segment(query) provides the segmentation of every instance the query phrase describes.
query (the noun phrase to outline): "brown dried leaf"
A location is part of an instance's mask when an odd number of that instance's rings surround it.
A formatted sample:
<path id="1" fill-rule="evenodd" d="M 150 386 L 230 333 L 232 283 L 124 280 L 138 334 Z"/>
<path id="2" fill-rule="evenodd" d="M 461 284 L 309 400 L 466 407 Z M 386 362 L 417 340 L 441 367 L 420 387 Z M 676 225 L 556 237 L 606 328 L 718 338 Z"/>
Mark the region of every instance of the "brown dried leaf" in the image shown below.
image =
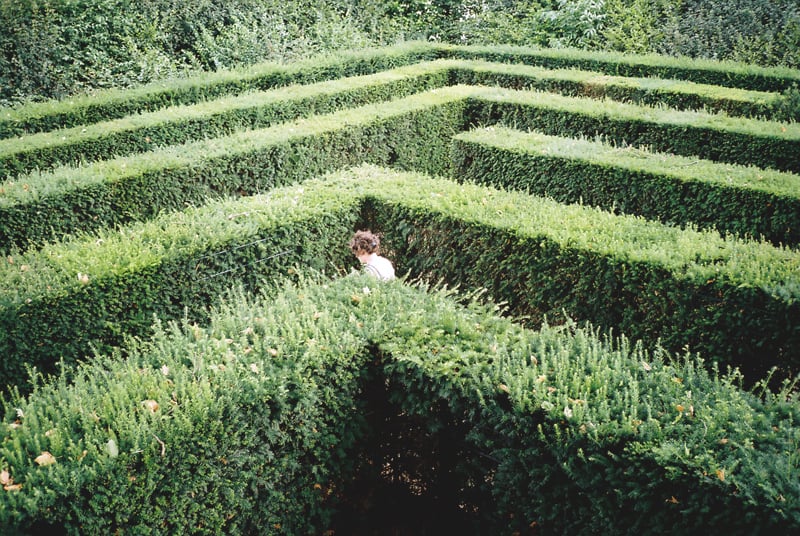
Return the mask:
<path id="1" fill-rule="evenodd" d="M 40 466 L 47 466 L 56 463 L 56 459 L 52 454 L 47 451 L 44 451 L 38 456 L 33 460 Z"/>

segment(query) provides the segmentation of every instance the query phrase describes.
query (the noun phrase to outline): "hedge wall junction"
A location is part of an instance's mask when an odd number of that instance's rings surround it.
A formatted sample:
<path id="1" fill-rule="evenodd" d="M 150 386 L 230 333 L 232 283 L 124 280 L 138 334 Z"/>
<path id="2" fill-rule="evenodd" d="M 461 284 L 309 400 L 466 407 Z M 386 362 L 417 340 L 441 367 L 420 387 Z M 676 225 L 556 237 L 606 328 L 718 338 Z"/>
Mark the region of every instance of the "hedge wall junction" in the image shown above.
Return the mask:
<path id="1" fill-rule="evenodd" d="M 152 220 L 89 238 L 50 244 L 9 259 L 0 269 L 6 286 L 2 296 L 0 343 L 7 358 L 3 361 L 4 383 L 20 383 L 26 362 L 50 369 L 60 356 L 72 362 L 88 351 L 88 344 L 118 344 L 124 334 L 142 334 L 154 314 L 176 317 L 183 308 L 200 309 L 229 281 L 211 276 L 243 269 L 247 278 L 280 273 L 293 263 L 322 267 L 345 263 L 347 235 L 356 227 L 368 225 L 384 232 L 387 246 L 403 270 L 445 279 L 448 283 L 488 289 L 496 300 L 509 300 L 513 314 L 530 315 L 534 322 L 562 317 L 562 311 L 652 342 L 660 338 L 667 349 L 676 350 L 688 345 L 722 366 L 741 366 L 749 378 L 759 377 L 775 365 L 786 375 L 798 371 L 798 272 L 800 253 L 763 243 L 722 238 L 718 233 L 681 229 L 579 205 L 564 205 L 547 199 L 415 174 L 404 174 L 367 166 L 256 196 L 213 202 L 193 210 L 165 214 Z"/>
<path id="2" fill-rule="evenodd" d="M 414 417 L 414 439 L 435 449 L 420 454 L 431 462 L 401 476 L 414 481 L 421 494 L 447 493 L 464 508 L 459 531 L 503 533 L 535 527 L 543 534 L 584 533 L 629 534 L 698 533 L 712 528 L 732 534 L 792 533 L 800 524 L 800 498 L 797 494 L 798 403 L 784 393 L 761 400 L 737 387 L 737 377 L 707 373 L 690 355 L 671 362 L 659 348 L 652 354 L 621 339 L 603 339 L 589 327 L 525 329 L 474 301 L 459 306 L 448 293 L 415 288 L 402 282 L 380 283 L 361 275 L 265 292 L 258 300 L 236 292 L 217 307 L 205 329 L 190 319 L 156 327 L 153 338 L 131 344 L 127 356 L 98 357 L 76 370 L 73 379 L 39 384 L 31 395 L 4 400 L 4 429 L 0 450 L 6 491 L 1 494 L 0 523 L 23 534 L 46 528 L 70 534 L 97 533 L 307 534 L 335 530 L 344 522 L 335 514 L 348 506 L 348 483 L 409 452 L 408 436 L 391 436 L 393 412 Z M 367 417 L 376 414 L 390 416 L 386 421 Z"/>
<path id="3" fill-rule="evenodd" d="M 405 42 L 391 47 L 330 54 L 286 65 L 266 63 L 240 70 L 220 71 L 171 81 L 151 83 L 135 89 L 99 91 L 90 95 L 7 108 L 0 113 L 0 139 L 120 118 L 132 114 L 152 111 L 180 104 L 191 104 L 232 94 L 374 73 L 404 65 L 441 58 L 475 60 L 542 67 L 551 70 L 581 70 L 613 76 L 645 78 L 660 88 L 664 86 L 657 79 L 680 80 L 698 84 L 743 90 L 747 93 L 724 92 L 735 100 L 755 99 L 754 111 L 764 104 L 768 111 L 776 106 L 777 96 L 762 93 L 780 93 L 800 83 L 800 72 L 785 68 L 767 68 L 744 64 L 649 55 L 616 54 L 564 49 L 536 49 L 528 47 L 480 47 L 418 42 Z M 714 88 L 695 88 L 715 94 Z M 704 98 L 690 97 L 690 101 L 703 102 Z M 673 105 L 683 99 L 675 99 Z"/>
<path id="4" fill-rule="evenodd" d="M 678 131 L 700 147 L 710 131 L 728 144 L 704 155 L 765 166 L 794 167 L 794 160 L 785 152 L 800 144 L 800 131 L 793 125 L 740 120 L 733 124 L 711 114 L 688 112 L 677 118 L 664 111 L 628 105 L 594 105 L 592 99 L 550 98 L 541 93 L 509 92 L 453 86 L 380 104 L 318 116 L 312 119 L 185 144 L 177 148 L 152 149 L 133 158 L 121 158 L 19 177 L 0 184 L 1 198 L 0 248 L 25 247 L 65 233 L 143 218 L 162 210 L 176 209 L 212 194 L 253 193 L 271 185 L 258 177 L 281 175 L 277 170 L 299 164 L 309 170 L 304 176 L 361 161 L 394 164 L 435 173 L 451 173 L 445 163 L 446 152 L 429 150 L 449 142 L 445 137 L 472 124 L 518 124 L 558 135 L 585 136 L 603 135 L 619 144 L 627 144 L 622 125 L 639 132 L 637 140 L 669 150 L 704 154 L 686 142 L 666 142 L 664 138 Z M 650 201 L 661 207 L 638 212 L 670 222 L 696 222 L 788 244 L 796 243 L 796 175 L 780 175 L 768 170 L 701 165 L 708 176 L 698 181 L 698 173 L 684 172 L 679 185 L 667 185 L 653 195 L 639 179 L 640 194 L 630 190 L 621 192 L 631 174 L 614 178 L 616 184 L 604 189 L 601 206 L 647 207 L 638 200 L 657 195 L 674 202 Z M 443 82 L 442 74 L 424 69 L 360 79 L 343 85 L 327 83 L 299 92 L 298 97 L 275 101 L 264 106 L 259 98 L 255 117 L 268 123 L 303 113 L 302 109 L 322 110 L 390 95 L 401 97 L 409 91 Z M 430 158 L 405 161 L 396 154 L 410 144 Z M 160 122 L 166 133 L 187 123 L 176 115 L 172 120 L 152 117 L 145 122 Z M 450 109 L 447 122 L 437 123 L 419 113 L 423 106 L 431 107 L 431 115 L 439 119 L 444 102 Z M 741 152 L 745 143 L 766 147 L 765 152 L 750 156 Z M 731 209 L 727 212 L 715 209 L 717 195 L 727 195 Z M 694 187 L 703 189 L 706 202 L 692 212 L 684 206 L 700 204 Z M 567 201 L 594 197 L 585 190 L 570 192 Z M 463 160 L 473 156 L 456 155 L 455 171 L 465 172 Z M 660 176 L 674 174 L 664 164 L 656 170 Z M 628 116 L 613 128 L 608 117 Z M 669 156 L 676 166 L 689 165 Z M 746 214 L 730 222 L 731 213 Z M 596 167 L 588 174 L 603 175 Z M 395 129 L 389 137 L 382 129 Z M 557 190 L 561 178 L 550 187 Z M 407 122 L 414 117 L 418 125 Z M 731 175 L 742 177 L 734 182 Z"/>

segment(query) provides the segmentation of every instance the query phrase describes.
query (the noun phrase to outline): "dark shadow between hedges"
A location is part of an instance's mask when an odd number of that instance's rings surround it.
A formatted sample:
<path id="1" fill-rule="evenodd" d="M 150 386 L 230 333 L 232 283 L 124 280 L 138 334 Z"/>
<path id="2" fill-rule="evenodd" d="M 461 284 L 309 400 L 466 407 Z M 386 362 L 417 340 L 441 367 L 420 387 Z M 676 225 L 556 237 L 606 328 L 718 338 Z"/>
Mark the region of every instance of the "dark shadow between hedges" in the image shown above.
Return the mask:
<path id="1" fill-rule="evenodd" d="M 398 392 L 403 386 L 393 386 L 381 368 L 382 357 L 377 349 L 372 352 L 376 357 L 369 369 L 363 395 L 366 401 L 368 426 L 367 434 L 359 447 L 354 477 L 335 492 L 338 506 L 328 534 L 345 534 L 354 536 L 397 535 L 485 534 L 497 529 L 499 520 L 490 490 L 494 461 L 466 447 L 469 424 L 451 413 L 444 401 L 427 408 L 422 415 L 417 407 L 413 414 L 403 407 L 402 400 L 407 398 L 406 393 Z"/>

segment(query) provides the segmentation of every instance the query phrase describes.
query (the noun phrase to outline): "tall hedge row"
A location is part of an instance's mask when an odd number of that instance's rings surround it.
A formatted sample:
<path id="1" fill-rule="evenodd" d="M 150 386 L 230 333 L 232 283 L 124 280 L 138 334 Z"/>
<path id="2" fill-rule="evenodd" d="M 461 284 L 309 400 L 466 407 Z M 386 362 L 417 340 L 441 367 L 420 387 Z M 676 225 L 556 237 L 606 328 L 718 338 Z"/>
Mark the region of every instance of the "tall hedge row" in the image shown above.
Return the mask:
<path id="1" fill-rule="evenodd" d="M 174 106 L 164 110 L 131 116 L 113 121 L 37 134 L 18 139 L 0 140 L 0 176 L 14 177 L 32 170 L 48 170 L 60 164 L 76 164 L 147 151 L 164 146 L 178 145 L 191 141 L 222 137 L 243 130 L 263 128 L 300 118 L 305 118 L 392 99 L 440 87 L 446 84 L 447 72 L 433 64 L 417 66 L 366 76 L 256 93 L 189 106 Z"/>
<path id="2" fill-rule="evenodd" d="M 644 144 L 660 150 L 793 169 L 796 163 L 789 154 L 800 142 L 800 131 L 792 124 L 727 119 L 704 113 L 686 112 L 680 115 L 645 107 L 577 99 L 534 93 L 451 86 L 386 104 L 376 105 L 297 123 L 191 143 L 177 149 L 155 149 L 133 159 L 123 159 L 42 173 L 27 174 L 0 185 L 4 196 L 0 201 L 0 249 L 7 251 L 82 228 L 87 229 L 134 219 L 165 209 L 173 209 L 211 193 L 252 192 L 267 185 L 253 180 L 256 169 L 271 176 L 286 163 L 271 162 L 262 167 L 256 153 L 276 150 L 276 139 L 294 139 L 305 131 L 314 135 L 303 140 L 304 150 L 293 144 L 286 158 L 309 168 L 306 177 L 333 166 L 350 165 L 363 161 L 383 163 L 407 162 L 399 165 L 441 174 L 447 167 L 442 138 L 473 124 L 509 124 L 558 134 L 591 136 L 599 132 L 614 142 Z M 356 80 L 355 94 L 371 100 L 373 88 L 378 95 L 395 91 L 401 95 L 417 86 L 441 83 L 440 74 L 434 67 L 430 77 L 405 78 L 372 87 L 368 82 L 363 96 Z M 386 111 L 426 105 L 434 107 L 429 115 L 415 113 L 421 124 L 413 125 L 402 118 L 402 128 L 389 135 L 380 124 Z M 778 217 L 742 230 L 755 233 L 793 233 L 792 217 L 785 218 L 782 200 L 776 206 Z M 321 107 L 336 106 L 339 100 L 351 103 L 346 89 L 340 93 L 332 82 L 309 90 L 322 90 Z M 176 139 L 195 138 L 204 131 L 183 131 L 179 110 L 166 122 L 156 119 L 153 128 L 182 132 Z M 275 103 L 277 116 L 308 113 L 295 105 L 310 102 L 301 97 Z M 465 97 L 470 102 L 461 116 L 442 116 L 436 106 L 445 101 L 462 110 Z M 259 104 L 251 109 L 255 122 L 278 120 L 266 111 L 274 109 Z M 40 165 L 49 166 L 59 153 L 57 145 L 41 145 L 40 150 L 48 157 Z M 153 143 L 138 130 L 121 129 L 120 136 L 132 135 L 147 147 Z M 326 124 L 331 135 L 342 136 L 344 147 L 319 135 Z M 83 141 L 66 149 L 88 159 Z M 716 148 L 703 143 L 706 137 L 714 137 L 722 144 Z M 197 114 L 213 123 L 213 115 L 202 107 Z M 762 147 L 762 152 L 743 151 L 746 144 Z M 254 160 L 223 171 L 219 167 Z M 85 142 L 91 145 L 98 139 L 92 135 Z M 239 105 L 232 105 L 232 113 L 239 114 Z M 702 188 L 715 195 L 709 183 Z M 9 154 L 12 165 L 22 164 Z M 114 151 L 118 144 L 104 141 Z M 763 232 L 764 225 L 778 227 Z"/>
<path id="3" fill-rule="evenodd" d="M 653 91 L 660 92 L 665 84 L 685 95 L 675 101 L 704 102 L 703 92 L 712 89 L 655 81 L 661 78 L 761 92 L 782 93 L 800 82 L 800 72 L 792 69 L 758 67 L 750 65 L 702 60 L 559 49 L 541 49 L 529 47 L 483 47 L 450 45 L 411 41 L 392 46 L 319 56 L 287 65 L 264 63 L 244 69 L 204 73 L 187 78 L 156 82 L 139 87 L 122 90 L 101 90 L 91 94 L 0 109 L 0 139 L 111 120 L 132 114 L 153 111 L 175 105 L 187 105 L 256 90 L 264 90 L 296 84 L 303 84 L 373 73 L 426 60 L 446 58 L 535 66 L 551 69 L 576 69 L 608 75 L 650 79 L 650 87 L 625 89 L 623 80 L 597 80 L 592 82 L 603 84 L 609 82 L 625 94 Z M 715 92 L 724 99 L 742 97 L 742 92 Z M 767 109 L 781 108 L 781 97 L 776 102 L 768 102 Z M 760 95 L 770 101 L 776 96 Z M 692 96 L 693 89 L 699 91 L 701 95 Z"/>
<path id="4" fill-rule="evenodd" d="M 452 482 L 456 501 L 477 516 L 473 533 L 610 534 L 700 534 L 708 531 L 742 535 L 797 531 L 796 456 L 793 452 L 798 437 L 796 395 L 783 394 L 760 401 L 739 389 L 737 376 L 708 375 L 693 356 L 670 356 L 657 347 L 651 352 L 576 326 L 543 329 L 533 334 L 505 322 L 453 313 L 444 307 L 435 314 L 427 314 L 424 325 L 398 326 L 380 341 L 391 398 L 403 412 L 417 418 L 436 441 L 439 464 L 421 465 L 422 482 Z M 403 453 L 407 443 L 400 436 L 392 452 Z M 424 468 L 435 466 L 433 478 Z M 435 472 L 448 470 L 445 478 Z"/>
<path id="5" fill-rule="evenodd" d="M 162 211 L 179 210 L 217 196 L 252 194 L 312 177 L 323 172 L 364 162 L 386 164 L 433 173 L 445 173 L 452 134 L 463 129 L 463 95 L 471 90 L 453 88 L 443 92 L 416 95 L 388 104 L 377 104 L 291 122 L 264 129 L 236 133 L 226 136 L 85 165 L 79 168 L 63 167 L 52 172 L 33 175 L 4 184 L 6 197 L 0 200 L 0 251 L 5 252 L 43 244 L 46 240 L 151 217 Z"/>
<path id="6" fill-rule="evenodd" d="M 294 84 L 307 84 L 353 76 L 366 75 L 435 58 L 438 54 L 423 43 L 408 42 L 389 47 L 323 55 L 285 65 L 269 62 L 242 69 L 199 74 L 195 76 L 155 82 L 136 88 L 102 90 L 92 94 L 34 103 L 3 109 L 0 115 L 0 139 L 118 119 L 132 114 L 150 112 L 174 106 L 189 105 L 253 91 L 262 91 Z"/>
<path id="7" fill-rule="evenodd" d="M 593 71 L 583 71 L 572 69 L 559 70 L 518 64 L 502 64 L 486 62 L 477 62 L 469 68 L 454 66 L 451 76 L 452 82 L 467 85 L 492 85 L 513 89 L 532 89 L 572 96 L 586 96 L 601 100 L 606 98 L 618 101 L 653 106 L 660 105 L 677 109 L 702 109 L 737 116 L 785 119 L 786 113 L 781 111 L 782 96 L 777 93 L 730 88 L 671 79 L 653 78 L 637 78 L 607 75 Z"/>
<path id="8" fill-rule="evenodd" d="M 635 147 L 618 147 L 597 141 L 549 136 L 535 132 L 525 133 L 498 126 L 461 133 L 454 138 L 452 152 L 452 175 L 458 179 L 525 191 L 532 194 L 545 195 L 566 203 L 579 202 L 608 210 L 639 215 L 671 224 L 691 224 L 741 236 L 763 238 L 777 244 L 796 246 L 800 243 L 800 182 L 798 175 L 761 168 L 738 166 L 642 150 Z"/>
<path id="9" fill-rule="evenodd" d="M 497 90 L 497 96 L 484 95 L 481 99 L 473 99 L 468 113 L 476 125 L 489 125 L 499 122 L 518 129 L 535 129 L 547 134 L 565 136 L 601 136 L 611 143 L 647 147 L 652 150 L 725 162 L 769 168 L 796 173 L 800 172 L 800 161 L 794 156 L 800 153 L 800 127 L 795 123 L 768 122 L 742 118 L 732 118 L 700 112 L 657 109 L 607 101 L 602 102 L 592 99 L 574 99 L 547 93 L 519 92 Z"/>
<path id="10" fill-rule="evenodd" d="M 256 300 L 232 292 L 212 314 L 207 329 L 189 319 L 156 327 L 152 340 L 132 344 L 126 356 L 99 357 L 77 369 L 72 381 L 39 382 L 33 394 L 3 399 L 1 523 L 23 534 L 49 529 L 71 534 L 106 533 L 301 534 L 335 532 L 344 524 L 334 513 L 349 500 L 340 493 L 364 473 L 384 474 L 410 456 L 420 462 L 402 477 L 418 494 L 445 497 L 462 509 L 463 528 L 470 532 L 504 533 L 535 529 L 538 533 L 697 533 L 713 527 L 730 534 L 792 533 L 800 526 L 800 498 L 796 490 L 797 464 L 792 451 L 798 439 L 796 397 L 787 391 L 761 399 L 736 387 L 737 377 L 708 372 L 687 356 L 672 358 L 657 346 L 651 352 L 587 327 L 524 329 L 474 301 L 459 306 L 447 292 L 415 288 L 402 282 L 381 283 L 367 276 L 351 276 L 267 292 Z M 382 386 L 389 401 L 417 423 L 398 429 L 396 419 L 370 419 L 387 401 L 375 398 L 368 382 Z"/>
<path id="11" fill-rule="evenodd" d="M 267 270 L 285 270 L 288 263 L 343 264 L 348 236 L 358 224 L 383 230 L 388 250 L 403 270 L 471 288 L 487 288 L 496 299 L 509 301 L 515 314 L 530 315 L 534 321 L 562 318 L 564 312 L 651 342 L 661 339 L 667 349 L 678 350 L 687 345 L 711 361 L 742 368 L 751 382 L 776 365 L 784 376 L 799 370 L 798 275 L 800 260 L 797 252 L 763 243 L 724 239 L 718 233 L 683 230 L 628 216 L 618 216 L 595 209 L 483 187 L 367 166 L 254 197 L 213 203 L 204 208 L 164 215 L 144 223 L 9 256 L 0 268 L 3 287 L 0 315 L 5 383 L 18 382 L 26 362 L 51 369 L 58 358 L 78 359 L 93 341 L 97 344 L 118 344 L 125 333 L 141 333 L 154 313 L 174 318 L 185 308 L 204 304 L 237 269 L 247 278 Z M 289 251 L 286 257 L 273 258 L 275 252 Z"/>
<path id="12" fill-rule="evenodd" d="M 561 322 L 566 315 L 620 331 L 630 338 L 662 343 L 670 352 L 688 348 L 722 367 L 739 367 L 751 383 L 776 366 L 783 378 L 799 372 L 800 312 L 800 256 L 796 251 L 761 243 L 722 238 L 718 233 L 678 229 L 631 216 L 619 216 L 590 207 L 560 204 L 552 200 L 473 185 L 373 170 L 382 180 L 382 189 L 368 192 L 364 218 L 368 225 L 381 230 L 399 265 L 411 273 L 465 288 L 486 288 L 495 300 L 508 302 L 512 314 L 528 316 L 535 325 L 546 318 Z"/>
<path id="13" fill-rule="evenodd" d="M 326 307 L 322 295 L 332 302 L 346 290 L 340 287 L 334 292 L 311 287 L 305 298 L 296 290 L 277 295 L 257 308 L 247 306 L 245 297 L 220 307 L 207 327 L 200 327 L 192 316 L 174 325 L 158 324 L 146 342 L 131 342 L 125 355 L 96 356 L 91 363 L 77 368 L 72 376 L 42 383 L 27 397 L 12 396 L 3 400 L 3 425 L 0 446 L 5 489 L 0 496 L 0 517 L 4 529 L 17 534 L 188 534 L 318 534 L 329 527 L 333 487 L 352 473 L 354 445 L 363 433 L 365 409 L 359 398 L 363 364 L 371 358 L 364 334 L 354 329 L 345 311 Z"/>
<path id="14" fill-rule="evenodd" d="M 768 117 L 777 96 L 773 94 L 702 86 L 673 81 L 605 77 L 592 72 L 547 70 L 488 63 L 441 60 L 403 67 L 374 74 L 244 94 L 185 106 L 177 105 L 156 111 L 64 129 L 60 129 L 0 141 L 0 176 L 12 177 L 33 170 L 49 169 L 59 164 L 91 161 L 148 150 L 164 145 L 174 145 L 193 140 L 225 135 L 237 130 L 263 127 L 283 121 L 325 113 L 448 85 L 467 84 L 543 90 L 572 96 L 607 97 L 622 101 L 644 104 L 656 104 L 679 109 L 707 107 L 711 111 L 729 111 L 743 115 L 759 114 Z"/>
<path id="15" fill-rule="evenodd" d="M 535 65 L 552 69 L 570 68 L 628 77 L 646 77 L 685 80 L 697 83 L 761 91 L 783 91 L 800 82 L 800 72 L 796 69 L 777 67 L 763 67 L 733 62 L 671 57 L 653 54 L 627 54 L 604 51 L 591 51 L 565 48 L 543 48 L 520 46 L 466 46 L 438 44 L 444 56 L 465 59 L 481 59 L 487 61 Z"/>
<path id="16" fill-rule="evenodd" d="M 351 255 L 345 248 L 358 217 L 360 198 L 342 188 L 329 193 L 323 188 L 294 187 L 239 200 L 220 201 L 181 212 L 164 214 L 151 220 L 114 231 L 107 230 L 90 237 L 46 245 L 40 249 L 6 258 L 1 267 L 3 284 L 0 299 L 0 354 L 0 385 L 17 385 L 23 390 L 28 366 L 48 374 L 56 370 L 59 361 L 71 365 L 91 352 L 92 347 L 105 351 L 124 342 L 126 337 L 146 335 L 154 318 L 180 318 L 186 310 L 195 313 L 208 306 L 219 292 L 238 280 L 252 289 L 263 278 L 285 276 L 297 266 L 309 266 L 324 271 L 346 264 Z"/>

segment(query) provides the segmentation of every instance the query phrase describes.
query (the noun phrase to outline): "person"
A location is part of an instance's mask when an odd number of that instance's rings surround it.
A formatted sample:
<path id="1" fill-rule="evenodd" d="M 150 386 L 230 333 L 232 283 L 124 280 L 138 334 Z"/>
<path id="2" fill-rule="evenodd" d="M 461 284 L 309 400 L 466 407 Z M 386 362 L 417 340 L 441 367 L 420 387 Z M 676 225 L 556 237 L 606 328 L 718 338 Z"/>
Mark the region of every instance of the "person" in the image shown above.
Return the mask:
<path id="1" fill-rule="evenodd" d="M 372 275 L 382 280 L 387 281 L 395 278 L 395 272 L 392 262 L 388 259 L 380 255 L 380 241 L 379 237 L 368 230 L 360 230 L 355 233 L 351 240 L 349 245 L 352 251 L 361 263 L 365 273 Z"/>

